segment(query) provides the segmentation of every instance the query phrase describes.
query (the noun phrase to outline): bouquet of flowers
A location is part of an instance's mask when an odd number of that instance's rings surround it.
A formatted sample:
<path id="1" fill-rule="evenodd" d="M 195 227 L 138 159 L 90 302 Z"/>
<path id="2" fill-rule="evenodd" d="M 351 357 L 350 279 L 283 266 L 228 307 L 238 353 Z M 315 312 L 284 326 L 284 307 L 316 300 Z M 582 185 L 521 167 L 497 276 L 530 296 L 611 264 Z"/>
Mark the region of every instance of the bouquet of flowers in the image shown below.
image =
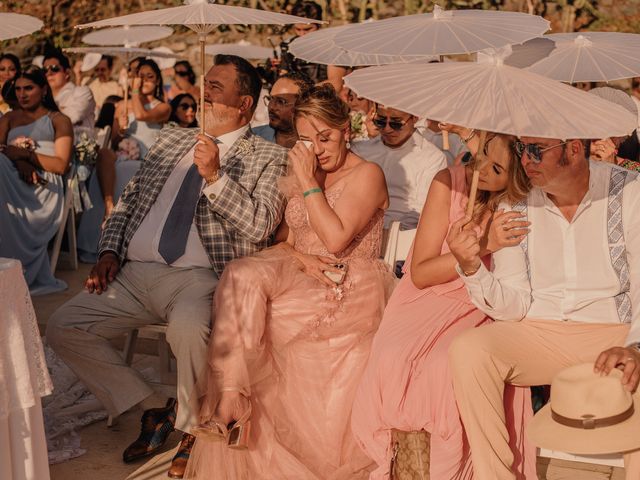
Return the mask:
<path id="1" fill-rule="evenodd" d="M 76 160 L 78 164 L 88 167 L 92 166 L 97 162 L 99 147 L 96 141 L 87 134 L 88 133 L 82 132 L 75 145 Z"/>
<path id="2" fill-rule="evenodd" d="M 25 149 L 29 151 L 35 151 L 36 147 L 36 142 L 29 137 L 25 136 L 20 136 L 12 140 L 11 145 L 16 147 Z"/>
<path id="3" fill-rule="evenodd" d="M 350 112 L 351 137 L 352 141 L 367 140 L 369 137 L 367 129 L 365 122 L 366 120 L 366 114 L 359 112 Z"/>
<path id="4" fill-rule="evenodd" d="M 132 160 L 137 161 L 141 160 L 141 154 L 140 149 L 138 143 L 135 139 L 131 138 L 124 138 L 118 145 L 118 149 L 116 153 L 118 161 L 130 161 Z"/>

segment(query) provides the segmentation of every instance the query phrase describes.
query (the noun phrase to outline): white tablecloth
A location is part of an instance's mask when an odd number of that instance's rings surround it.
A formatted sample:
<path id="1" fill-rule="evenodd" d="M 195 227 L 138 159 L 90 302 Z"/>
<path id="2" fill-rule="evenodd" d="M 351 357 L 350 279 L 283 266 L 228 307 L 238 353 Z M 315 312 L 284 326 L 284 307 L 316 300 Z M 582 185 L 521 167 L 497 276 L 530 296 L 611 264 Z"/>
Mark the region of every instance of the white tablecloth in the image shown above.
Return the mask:
<path id="1" fill-rule="evenodd" d="M 49 473 L 46 443 L 43 424 L 40 398 L 51 393 L 52 389 L 35 315 L 20 262 L 8 259 L 0 258 L 0 480 L 49 480 Z"/>

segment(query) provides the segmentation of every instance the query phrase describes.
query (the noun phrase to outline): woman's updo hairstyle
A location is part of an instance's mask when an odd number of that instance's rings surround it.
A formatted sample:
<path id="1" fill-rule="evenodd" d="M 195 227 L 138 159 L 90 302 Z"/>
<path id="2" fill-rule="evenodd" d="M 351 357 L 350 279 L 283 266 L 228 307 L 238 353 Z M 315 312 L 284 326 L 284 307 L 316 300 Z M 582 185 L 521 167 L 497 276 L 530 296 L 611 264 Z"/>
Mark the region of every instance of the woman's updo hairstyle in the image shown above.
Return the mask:
<path id="1" fill-rule="evenodd" d="M 338 95 L 332 85 L 328 84 L 315 85 L 303 92 L 297 100 L 294 109 L 294 120 L 303 117 L 315 118 L 322 121 L 332 128 L 337 129 L 343 129 L 350 125 L 350 111 L 349 107 Z"/>

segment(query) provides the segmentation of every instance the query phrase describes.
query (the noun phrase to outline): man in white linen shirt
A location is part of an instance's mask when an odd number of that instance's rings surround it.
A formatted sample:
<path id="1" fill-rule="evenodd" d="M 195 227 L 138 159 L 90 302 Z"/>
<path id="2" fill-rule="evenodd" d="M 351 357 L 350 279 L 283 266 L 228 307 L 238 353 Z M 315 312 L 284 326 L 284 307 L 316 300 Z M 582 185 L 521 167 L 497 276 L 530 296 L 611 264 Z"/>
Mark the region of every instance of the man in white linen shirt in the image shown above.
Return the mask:
<path id="1" fill-rule="evenodd" d="M 80 133 L 85 132 L 92 137 L 95 120 L 95 103 L 93 95 L 89 87 L 85 86 L 76 86 L 71 80 L 71 68 L 68 58 L 60 52 L 52 51 L 44 55 L 43 68 L 56 103 L 62 113 L 69 117 L 74 128 L 75 142 L 79 140 Z"/>
<path id="2" fill-rule="evenodd" d="M 352 151 L 364 159 L 378 164 L 384 171 L 390 199 L 390 204 L 385 213 L 384 222 L 386 229 L 393 221 L 400 221 L 402 230 L 417 228 L 418 220 L 433 178 L 439 171 L 447 167 L 446 156 L 423 135 L 416 127 L 417 117 L 405 112 L 383 106 L 378 104 L 372 121 L 380 131 L 380 135 L 375 138 L 352 144 Z"/>
<path id="3" fill-rule="evenodd" d="M 637 174 L 603 162 L 588 162 L 582 140 L 560 140 L 522 137 L 516 144 L 523 166 L 534 187 L 526 199 L 514 208 L 523 212 L 531 223 L 531 231 L 520 246 L 503 249 L 494 254 L 495 271 L 489 272 L 480 261 L 477 236 L 462 220 L 453 225 L 447 242 L 458 262 L 458 270 L 475 305 L 497 322 L 465 332 L 455 340 L 449 351 L 456 397 L 471 449 L 475 475 L 478 480 L 503 480 L 516 478 L 511 468 L 514 458 L 509 446 L 503 403 L 504 383 L 522 386 L 549 385 L 555 374 L 566 367 L 585 362 L 594 362 L 595 373 L 607 374 L 616 367 L 624 370 L 622 382 L 629 391 L 635 391 L 640 377 L 640 220 L 640 181 Z M 639 454 L 625 455 L 627 478 L 640 479 Z M 501 227 L 508 230 L 510 225 L 506 222 Z"/>

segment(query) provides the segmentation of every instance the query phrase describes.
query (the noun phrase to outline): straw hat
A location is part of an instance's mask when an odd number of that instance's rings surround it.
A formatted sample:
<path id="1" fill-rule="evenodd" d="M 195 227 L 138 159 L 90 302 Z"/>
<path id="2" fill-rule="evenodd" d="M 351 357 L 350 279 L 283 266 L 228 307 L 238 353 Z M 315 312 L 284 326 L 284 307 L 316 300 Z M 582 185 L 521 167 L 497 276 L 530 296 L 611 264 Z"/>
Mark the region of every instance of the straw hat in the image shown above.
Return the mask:
<path id="1" fill-rule="evenodd" d="M 530 440 L 536 445 L 543 448 L 577 454 L 606 454 L 623 452 L 640 448 L 640 412 L 634 409 L 634 397 L 621 385 L 622 372 L 615 368 L 608 376 L 601 376 L 593 372 L 593 364 L 589 363 L 570 367 L 558 373 L 552 381 L 550 402 L 535 415 L 528 427 L 527 433 Z"/>

